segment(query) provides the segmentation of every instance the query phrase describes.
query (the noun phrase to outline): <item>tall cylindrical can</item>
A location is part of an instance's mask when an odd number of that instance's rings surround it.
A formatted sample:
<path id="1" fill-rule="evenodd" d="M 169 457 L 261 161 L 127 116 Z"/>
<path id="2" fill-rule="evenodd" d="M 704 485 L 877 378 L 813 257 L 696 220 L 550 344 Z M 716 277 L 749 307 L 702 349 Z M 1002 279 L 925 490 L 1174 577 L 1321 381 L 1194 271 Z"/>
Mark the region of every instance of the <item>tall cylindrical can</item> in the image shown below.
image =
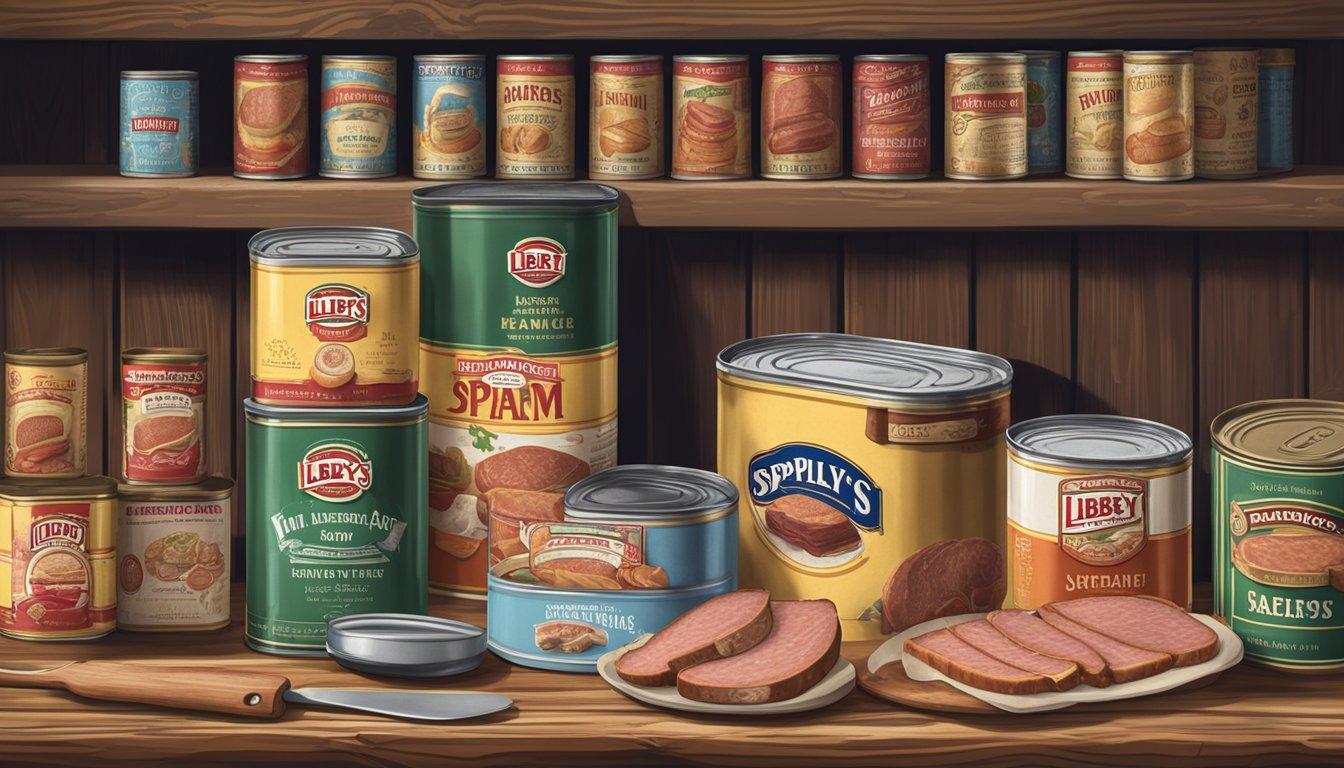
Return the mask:
<path id="1" fill-rule="evenodd" d="M 1246 178 L 1257 174 L 1258 48 L 1221 48 L 1217 49 L 1199 49 L 1194 52 L 1195 91 L 1194 171 L 1201 178 L 1222 179 Z"/>
<path id="2" fill-rule="evenodd" d="M 1124 56 L 1124 178 L 1135 181 L 1178 181 L 1193 178 L 1193 131 L 1194 127 L 1193 94 L 1194 88 L 1193 55 L 1191 51 L 1125 51 Z"/>
<path id="3" fill-rule="evenodd" d="M 198 74 L 193 71 L 178 70 L 174 71 L 122 71 L 120 77 L 120 175 L 134 177 L 186 177 L 197 174 L 199 162 L 199 103 Z"/>
<path id="4" fill-rule="evenodd" d="M 503 179 L 573 179 L 575 172 L 574 151 L 575 96 L 574 56 L 566 55 L 513 55 L 497 57 L 497 121 L 498 143 L 496 177 Z"/>
<path id="5" fill-rule="evenodd" d="M 484 57 L 477 55 L 419 55 L 414 58 L 413 109 L 413 174 L 416 178 L 437 179 L 462 179 L 483 176 L 486 171 L 486 99 L 484 73 Z"/>
<path id="6" fill-rule="evenodd" d="M 87 451 L 88 356 L 87 350 L 75 348 L 28 348 L 5 351 L 4 356 L 5 400 L 5 442 L 4 469 L 7 476 L 50 479 L 78 478 L 85 474 Z"/>
<path id="7" fill-rule="evenodd" d="M 853 65 L 853 137 L 851 171 L 854 177 L 887 180 L 919 179 L 927 177 L 931 171 L 929 69 L 928 58 L 925 54 L 856 55 Z"/>
<path id="8" fill-rule="evenodd" d="M 348 178 L 374 178 L 394 176 L 397 169 L 396 145 L 396 60 L 394 56 L 322 56 L 322 113 L 321 144 L 319 174 L 325 177 Z"/>
<path id="9" fill-rule="evenodd" d="M 751 84 L 748 57 L 739 55 L 678 55 L 673 59 L 671 178 L 686 180 L 719 180 L 745 178 L 751 175 L 751 150 L 752 140 L 751 117 Z"/>
<path id="10" fill-rule="evenodd" d="M 308 57 L 304 55 L 243 55 L 234 58 L 234 111 L 233 164 L 235 176 L 257 179 L 289 179 L 306 177 L 310 171 L 310 148 L 308 138 Z"/>
<path id="11" fill-rule="evenodd" d="M 1294 166 L 1293 143 L 1293 112 L 1295 48 L 1261 48 L 1259 54 L 1257 164 L 1260 171 L 1278 172 L 1292 170 Z"/>
<path id="12" fill-rule="evenodd" d="M 1027 81 L 1028 165 L 1030 174 L 1048 174 L 1062 172 L 1064 164 L 1064 152 L 1061 140 L 1062 112 L 1061 96 L 1062 84 L 1062 58 L 1059 51 L 1036 50 L 1018 51 L 1027 57 Z"/>
<path id="13" fill-rule="evenodd" d="M 590 58 L 589 178 L 607 180 L 659 178 L 664 174 L 664 61 L 661 55 L 601 55 Z"/>
<path id="14" fill-rule="evenodd" d="M 431 585 L 454 593 L 480 598 L 486 588 L 488 522 L 491 515 L 520 517 L 529 510 L 554 509 L 567 485 L 616 463 L 617 403 L 616 265 L 618 193 L 610 187 L 582 183 L 497 185 L 481 183 L 445 185 L 417 190 L 413 196 L 416 239 L 422 246 L 421 390 L 430 400 Z"/>
<path id="15" fill-rule="evenodd" d="M 1064 144 L 1066 148 L 1066 174 L 1076 178 L 1118 179 L 1123 177 L 1123 52 L 1119 50 L 1075 51 L 1068 54 L 1066 79 Z"/>
<path id="16" fill-rule="evenodd" d="M 126 349 L 122 354 L 121 391 L 123 406 L 123 477 L 128 483 L 191 484 L 205 479 L 205 411 L 207 388 L 206 368 L 207 356 L 205 349 L 154 347 Z"/>
<path id="17" fill-rule="evenodd" d="M 1027 75 L 1026 55 L 1017 53 L 951 53 L 946 56 L 945 105 L 945 177 L 972 180 L 1021 178 L 1028 174 L 1026 89 Z"/>
<path id="18" fill-rule="evenodd" d="M 841 64 L 837 55 L 768 55 L 763 57 L 762 109 L 762 148 L 761 171 L 763 177 L 782 179 L 821 179 L 838 177 L 843 173 Z"/>

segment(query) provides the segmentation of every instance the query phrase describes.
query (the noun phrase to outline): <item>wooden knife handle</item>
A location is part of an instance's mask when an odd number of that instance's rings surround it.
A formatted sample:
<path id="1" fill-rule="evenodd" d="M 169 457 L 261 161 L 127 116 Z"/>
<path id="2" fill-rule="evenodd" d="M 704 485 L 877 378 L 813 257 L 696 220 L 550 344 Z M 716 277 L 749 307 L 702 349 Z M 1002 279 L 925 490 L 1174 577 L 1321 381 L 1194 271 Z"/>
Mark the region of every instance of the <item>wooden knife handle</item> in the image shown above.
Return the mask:
<path id="1" fill-rule="evenodd" d="M 143 666 L 101 661 L 87 661 L 69 665 L 44 674 L 39 677 L 54 677 L 70 692 L 89 698 L 263 718 L 279 718 L 286 708 L 283 695 L 290 685 L 286 677 L 267 673 L 178 667 Z"/>

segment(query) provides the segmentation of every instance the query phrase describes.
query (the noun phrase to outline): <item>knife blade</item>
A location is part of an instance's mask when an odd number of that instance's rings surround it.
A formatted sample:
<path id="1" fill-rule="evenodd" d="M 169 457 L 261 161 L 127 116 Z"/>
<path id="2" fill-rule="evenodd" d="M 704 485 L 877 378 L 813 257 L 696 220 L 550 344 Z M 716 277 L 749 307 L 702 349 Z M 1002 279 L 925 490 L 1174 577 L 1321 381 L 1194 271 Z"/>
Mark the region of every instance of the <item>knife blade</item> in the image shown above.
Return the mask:
<path id="1" fill-rule="evenodd" d="M 502 695 L 479 693 L 352 690 L 301 688 L 286 690 L 283 695 L 285 701 L 293 704 L 351 709 L 387 716 L 430 721 L 446 721 L 470 718 L 499 712 L 512 706 L 512 699 Z"/>

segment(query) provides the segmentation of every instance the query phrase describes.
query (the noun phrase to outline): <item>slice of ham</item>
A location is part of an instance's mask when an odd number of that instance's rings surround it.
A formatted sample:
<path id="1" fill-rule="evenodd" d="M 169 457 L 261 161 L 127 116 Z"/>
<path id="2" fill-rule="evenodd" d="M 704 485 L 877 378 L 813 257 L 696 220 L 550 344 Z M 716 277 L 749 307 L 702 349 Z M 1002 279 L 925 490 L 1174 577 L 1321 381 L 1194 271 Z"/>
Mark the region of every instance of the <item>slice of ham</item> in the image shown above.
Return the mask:
<path id="1" fill-rule="evenodd" d="M 1110 670 L 1105 661 L 1096 651 L 1085 643 L 1049 624 L 1034 614 L 1017 609 L 994 611 L 986 618 L 993 627 L 1013 642 L 1034 652 L 1074 663 L 1079 669 L 1082 683 L 1095 687 L 1106 687 L 1112 683 Z"/>
<path id="2" fill-rule="evenodd" d="M 1103 635 L 1137 648 L 1170 655 L 1176 667 L 1201 663 L 1213 658 L 1218 651 L 1218 638 L 1212 629 L 1192 617 L 1180 607 L 1164 600 L 1139 596 L 1098 596 L 1050 603 L 1047 607 L 1062 617 Z"/>
<path id="3" fill-rule="evenodd" d="M 1038 615 L 1050 625 L 1088 645 L 1104 659 L 1114 683 L 1121 684 L 1159 674 L 1173 666 L 1173 659 L 1171 655 L 1134 647 L 1092 630 L 1061 615 L 1052 608 L 1052 604 L 1047 604 L 1038 609 Z"/>
<path id="4" fill-rule="evenodd" d="M 987 620 L 981 619 L 958 624 L 949 628 L 953 635 L 985 654 L 1024 671 L 1044 676 L 1053 682 L 1056 690 L 1063 691 L 1076 687 L 1080 681 L 1079 668 L 1075 663 L 1040 654 L 1015 643 L 998 630 Z"/>
<path id="5" fill-rule="evenodd" d="M 621 678 L 633 684 L 644 686 L 669 686 L 676 683 L 678 671 L 695 664 L 738 654 L 758 644 L 769 635 L 772 625 L 772 614 L 768 591 L 759 589 L 747 589 L 718 596 L 683 614 L 641 646 L 625 654 L 616 661 L 615 670 Z"/>
<path id="6" fill-rule="evenodd" d="M 1046 676 L 1026 671 L 991 656 L 961 639 L 947 629 L 940 629 L 906 640 L 903 649 L 904 654 L 918 659 L 949 678 L 978 689 L 1005 694 L 1033 694 L 1057 690 L 1055 682 Z"/>
<path id="7" fill-rule="evenodd" d="M 854 550 L 861 544 L 861 538 L 853 523 L 839 510 L 822 501 L 799 494 L 792 494 L 777 499 L 765 508 L 766 526 L 779 537 L 817 557 L 831 556 Z"/>
<path id="8" fill-rule="evenodd" d="M 807 600 L 803 601 L 778 601 L 771 604 L 773 625 L 767 638 L 743 653 L 683 669 L 676 677 L 677 690 L 683 697 L 702 702 L 739 705 L 767 703 L 795 698 L 816 685 L 835 665 L 839 657 L 841 632 L 836 608 L 830 600 Z"/>

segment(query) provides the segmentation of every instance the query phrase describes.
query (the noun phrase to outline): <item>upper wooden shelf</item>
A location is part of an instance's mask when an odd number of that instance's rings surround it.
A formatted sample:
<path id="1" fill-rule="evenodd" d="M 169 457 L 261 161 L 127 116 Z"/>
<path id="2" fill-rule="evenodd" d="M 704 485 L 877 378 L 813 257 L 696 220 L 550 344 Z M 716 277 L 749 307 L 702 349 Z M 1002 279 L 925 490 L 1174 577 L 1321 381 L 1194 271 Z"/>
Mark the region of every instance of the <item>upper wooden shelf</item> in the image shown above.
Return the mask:
<path id="1" fill-rule="evenodd" d="M 1344 39 L 1344 4 L 1336 0 L 1223 0 L 1219 2 L 1155 0 L 1053 0 L 1044 3 L 1019 0 L 867 0 L 839 3 L 810 0 L 739 0 L 735 2 L 651 0 L 408 0 L 392 3 L 369 0 L 205 0 L 188 3 L 164 3 L 157 0 L 6 0 L 0 4 L 0 39 L 327 39 L 360 40 L 411 39 L 956 39 Z"/>
<path id="2" fill-rule="evenodd" d="M 1012 229 L 1017 228 L 1344 229 L 1344 166 L 1302 167 L 1292 173 L 1238 181 L 1195 181 L 1167 184 L 1083 180 L 1055 177 L 1005 182 L 970 182 L 935 179 L 912 182 L 884 182 L 844 179 L 817 182 L 752 180 L 725 182 L 686 182 L 664 179 L 613 184 L 623 192 L 622 224 L 661 228 L 786 229 Z M 112 168 L 81 166 L 0 166 L 0 228 L 97 228 L 256 229 L 276 226 L 359 224 L 411 228 L 410 190 L 437 182 L 402 177 L 373 180 L 308 179 L 293 181 L 239 180 L 221 170 L 183 179 L 137 179 L 120 177 Z"/>

